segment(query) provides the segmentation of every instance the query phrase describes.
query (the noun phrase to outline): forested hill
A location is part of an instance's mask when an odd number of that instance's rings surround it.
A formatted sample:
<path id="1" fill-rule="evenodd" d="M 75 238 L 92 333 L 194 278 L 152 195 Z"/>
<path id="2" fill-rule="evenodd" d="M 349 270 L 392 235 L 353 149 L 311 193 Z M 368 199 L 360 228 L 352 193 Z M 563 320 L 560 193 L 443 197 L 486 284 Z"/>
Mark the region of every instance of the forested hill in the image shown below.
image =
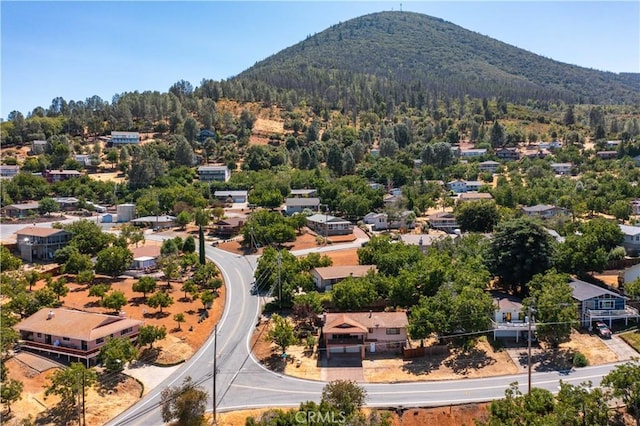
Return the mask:
<path id="1" fill-rule="evenodd" d="M 250 80 L 283 89 L 302 91 L 311 96 L 332 103 L 342 102 L 344 107 L 367 108 L 380 101 L 375 96 L 398 103 L 404 101 L 416 106 L 428 100 L 423 97 L 443 96 L 449 98 L 462 96 L 481 97 L 503 96 L 506 100 L 521 102 L 528 99 L 549 100 L 562 100 L 573 103 L 619 104 L 640 102 L 640 74 L 619 74 L 594 70 L 555 61 L 468 30 L 448 22 L 422 14 L 407 12 L 381 12 L 360 17 L 331 27 L 258 63 L 234 78 L 242 80 Z"/>

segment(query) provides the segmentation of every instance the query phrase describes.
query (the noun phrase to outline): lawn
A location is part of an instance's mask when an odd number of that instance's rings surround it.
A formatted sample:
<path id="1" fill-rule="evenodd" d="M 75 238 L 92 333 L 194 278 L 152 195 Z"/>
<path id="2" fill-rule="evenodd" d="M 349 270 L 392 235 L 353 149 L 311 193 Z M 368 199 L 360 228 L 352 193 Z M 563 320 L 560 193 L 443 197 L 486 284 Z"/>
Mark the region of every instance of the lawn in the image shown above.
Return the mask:
<path id="1" fill-rule="evenodd" d="M 624 340 L 637 351 L 640 352 L 640 331 L 636 330 L 635 332 L 629 332 L 621 334 L 620 333 L 620 337 Z"/>

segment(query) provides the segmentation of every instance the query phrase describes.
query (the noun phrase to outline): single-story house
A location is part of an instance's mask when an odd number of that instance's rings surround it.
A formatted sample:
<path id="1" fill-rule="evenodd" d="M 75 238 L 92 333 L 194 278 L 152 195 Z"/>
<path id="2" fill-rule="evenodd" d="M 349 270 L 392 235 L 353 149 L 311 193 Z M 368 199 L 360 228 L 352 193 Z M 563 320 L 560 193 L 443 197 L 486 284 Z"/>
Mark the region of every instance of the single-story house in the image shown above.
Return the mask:
<path id="1" fill-rule="evenodd" d="M 91 167 L 92 165 L 92 156 L 88 154 L 76 154 L 75 156 L 75 160 L 80 163 L 83 167 Z"/>
<path id="2" fill-rule="evenodd" d="M 484 172 L 495 173 L 500 164 L 499 162 L 488 160 L 490 161 L 486 161 L 478 163 L 478 169 L 482 172 Z"/>
<path id="3" fill-rule="evenodd" d="M 468 193 L 463 193 L 458 195 L 457 200 L 458 202 L 473 201 L 492 200 L 493 198 L 491 194 L 490 193 L 470 192 L 466 192 Z"/>
<path id="4" fill-rule="evenodd" d="M 316 288 L 320 290 L 331 290 L 333 285 L 349 277 L 361 277 L 366 276 L 369 271 L 377 271 L 376 265 L 343 265 L 341 266 L 337 266 L 319 267 L 311 269 L 310 273 L 314 282 Z"/>
<path id="5" fill-rule="evenodd" d="M 555 174 L 562 175 L 566 175 L 571 173 L 573 167 L 573 163 L 551 163 L 550 165 Z"/>
<path id="6" fill-rule="evenodd" d="M 350 222 L 341 218 L 323 214 L 314 214 L 306 218 L 308 227 L 319 235 L 325 236 L 344 235 L 352 234 L 354 225 Z"/>
<path id="7" fill-rule="evenodd" d="M 366 352 L 370 353 L 402 350 L 407 340 L 407 330 L 408 320 L 405 312 L 373 312 L 340 313 L 329 313 L 323 314 L 322 336 L 326 349 L 327 359 L 336 354 L 359 354 L 360 358 L 364 358 Z"/>
<path id="8" fill-rule="evenodd" d="M 526 206 L 521 209 L 526 216 L 532 217 L 536 217 L 546 219 L 561 215 L 568 215 L 569 213 L 567 209 L 560 207 L 549 205 L 538 204 L 534 206 Z"/>
<path id="9" fill-rule="evenodd" d="M 579 319 L 583 327 L 591 328 L 594 321 L 601 321 L 608 322 L 610 328 L 613 320 L 620 319 L 624 319 L 626 325 L 629 319 L 635 319 L 637 322 L 640 317 L 638 310 L 626 304 L 628 298 L 617 293 L 584 281 L 573 279 L 569 284 L 572 288 L 572 294 L 578 305 Z"/>
<path id="10" fill-rule="evenodd" d="M 215 140 L 217 139 L 217 136 L 215 132 L 211 130 L 206 129 L 202 129 L 198 134 L 197 138 L 199 142 L 203 143 L 206 139 L 211 138 Z"/>
<path id="11" fill-rule="evenodd" d="M 140 136 L 139 132 L 125 131 L 112 131 L 111 133 L 110 144 L 113 145 L 136 144 L 139 144 L 140 140 Z"/>
<path id="12" fill-rule="evenodd" d="M 72 234 L 65 230 L 61 229 L 30 226 L 22 229 L 16 232 L 17 238 L 17 249 L 21 258 L 29 263 L 35 260 L 53 260 L 55 251 L 66 246 L 71 239 Z"/>
<path id="13" fill-rule="evenodd" d="M 320 198 L 310 197 L 312 198 L 287 198 L 285 201 L 285 209 L 287 215 L 291 215 L 295 213 L 300 213 L 307 209 L 314 211 L 319 211 L 320 205 Z"/>
<path id="14" fill-rule="evenodd" d="M 634 226 L 618 224 L 623 234 L 623 239 L 622 244 L 626 251 L 627 255 L 634 256 L 640 253 L 640 227 Z"/>
<path id="15" fill-rule="evenodd" d="M 6 179 L 10 179 L 17 175 L 19 172 L 19 166 L 15 165 L 0 165 L 0 178 Z"/>
<path id="16" fill-rule="evenodd" d="M 619 152 L 615 151 L 605 150 L 607 151 L 600 151 L 596 152 L 596 156 L 600 158 L 601 159 L 613 159 L 617 158 Z"/>
<path id="17" fill-rule="evenodd" d="M 26 349 L 45 352 L 49 354 L 66 355 L 69 361 L 73 358 L 86 364 L 88 366 L 99 354 L 100 349 L 109 338 L 122 337 L 128 338 L 132 341 L 136 341 L 141 326 L 144 322 L 120 316 L 107 315 L 60 308 L 43 308 L 14 326 L 20 336 L 20 345 L 22 349 Z"/>
<path id="18" fill-rule="evenodd" d="M 45 170 L 42 172 L 42 176 L 50 183 L 60 182 L 79 177 L 83 174 L 76 170 Z"/>
<path id="19" fill-rule="evenodd" d="M 151 245 L 147 246 L 137 247 L 131 250 L 133 255 L 133 259 L 132 264 L 130 269 L 137 270 L 144 270 L 150 268 L 155 268 L 157 261 L 161 254 L 161 247 L 156 245 Z"/>
<path id="20" fill-rule="evenodd" d="M 533 321 L 529 325 L 529 318 L 523 307 L 521 299 L 514 296 L 499 292 L 492 292 L 495 306 L 494 316 L 491 322 L 493 330 L 493 339 L 502 338 L 515 338 L 516 343 L 521 339 L 526 340 L 528 337 L 529 327 L 532 329 L 532 335 L 536 328 Z"/>
<path id="21" fill-rule="evenodd" d="M 58 203 L 61 211 L 68 211 L 76 209 L 78 205 L 79 201 L 80 200 L 74 197 L 57 197 L 52 199 Z"/>
<path id="22" fill-rule="evenodd" d="M 248 191 L 244 190 L 226 190 L 224 191 L 220 190 L 214 192 L 214 197 L 217 199 L 226 203 L 229 203 L 229 200 L 232 203 L 248 203 Z"/>
<path id="23" fill-rule="evenodd" d="M 229 217 L 231 218 L 222 219 L 214 223 L 216 234 L 221 237 L 226 238 L 231 237 L 240 233 L 240 231 L 246 220 L 246 218 L 234 217 Z"/>
<path id="24" fill-rule="evenodd" d="M 312 197 L 316 195 L 318 190 L 314 189 L 291 189 L 290 194 L 292 198 L 307 197 Z"/>
<path id="25" fill-rule="evenodd" d="M 369 213 L 363 217 L 364 224 L 372 225 L 372 230 L 376 231 L 390 229 L 398 229 L 413 228 L 415 225 L 415 213 L 411 211 L 403 211 L 398 218 L 389 220 L 387 213 Z"/>
<path id="26" fill-rule="evenodd" d="M 39 214 L 39 202 L 35 201 L 36 202 L 29 202 L 25 203 L 13 204 L 9 205 L 4 208 L 4 215 L 8 217 L 19 218 L 24 218 L 30 216 Z"/>
<path id="27" fill-rule="evenodd" d="M 131 220 L 131 223 L 143 226 L 150 226 L 154 229 L 160 229 L 173 227 L 177 225 L 175 225 L 176 217 L 167 215 L 161 215 L 157 216 L 146 216 Z"/>
<path id="28" fill-rule="evenodd" d="M 441 230 L 450 233 L 459 228 L 454 214 L 450 212 L 438 212 L 433 214 L 428 217 L 428 220 L 430 228 Z"/>
<path id="29" fill-rule="evenodd" d="M 460 157 L 470 158 L 475 157 L 480 157 L 487 154 L 487 149 L 481 148 L 483 149 L 461 149 L 459 152 Z"/>
<path id="30" fill-rule="evenodd" d="M 607 140 L 605 144 L 606 147 L 612 149 L 616 149 L 620 146 L 621 142 L 620 140 Z"/>

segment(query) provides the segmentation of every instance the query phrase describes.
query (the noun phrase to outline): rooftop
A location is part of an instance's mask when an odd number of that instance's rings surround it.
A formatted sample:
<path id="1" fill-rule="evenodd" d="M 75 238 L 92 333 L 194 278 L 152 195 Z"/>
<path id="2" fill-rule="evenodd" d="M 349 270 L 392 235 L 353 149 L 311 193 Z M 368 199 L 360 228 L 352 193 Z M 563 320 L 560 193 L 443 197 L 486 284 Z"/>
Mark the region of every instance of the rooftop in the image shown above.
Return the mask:
<path id="1" fill-rule="evenodd" d="M 611 295 L 620 298 L 629 299 L 619 294 L 606 289 L 587 282 L 576 279 L 573 279 L 569 284 L 573 290 L 573 298 L 582 301 L 604 295 Z"/>
<path id="2" fill-rule="evenodd" d="M 87 341 L 93 341 L 98 338 L 105 337 L 127 328 L 142 324 L 142 321 L 116 316 L 93 313 L 59 308 L 44 308 L 17 324 L 15 328 L 19 330 L 41 333 Z"/>
<path id="3" fill-rule="evenodd" d="M 39 237 L 46 237 L 58 234 L 59 233 L 68 233 L 68 231 L 61 229 L 30 226 L 31 227 L 26 227 L 16 231 L 16 235 Z"/>
<path id="4" fill-rule="evenodd" d="M 407 326 L 408 322 L 407 316 L 405 312 L 352 312 L 348 313 L 326 313 L 325 324 L 322 331 L 326 333 L 337 332 L 345 332 L 348 327 L 344 327 L 345 324 L 359 329 L 366 333 L 369 328 L 376 328 L 380 327 L 387 328 L 402 328 Z"/>
<path id="5" fill-rule="evenodd" d="M 323 280 L 345 278 L 350 276 L 357 277 L 365 276 L 370 270 L 377 271 L 377 267 L 374 265 L 343 265 L 339 266 L 318 267 L 314 269 Z"/>

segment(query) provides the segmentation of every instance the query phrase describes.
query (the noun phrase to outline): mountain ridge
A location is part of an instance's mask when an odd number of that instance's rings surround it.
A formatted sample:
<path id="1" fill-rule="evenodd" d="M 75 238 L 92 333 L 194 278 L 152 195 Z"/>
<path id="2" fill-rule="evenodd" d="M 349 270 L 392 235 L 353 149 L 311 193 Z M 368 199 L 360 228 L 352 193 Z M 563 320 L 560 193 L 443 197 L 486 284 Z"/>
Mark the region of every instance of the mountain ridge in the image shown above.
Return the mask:
<path id="1" fill-rule="evenodd" d="M 359 80 L 386 80 L 388 89 L 394 92 L 407 92 L 396 86 L 409 86 L 437 94 L 478 97 L 501 96 L 514 101 L 539 97 L 553 98 L 576 103 L 627 103 L 640 101 L 640 74 L 600 71 L 560 62 L 516 47 L 438 18 L 412 12 L 377 12 L 334 25 L 257 63 L 233 78 L 263 81 L 278 88 L 299 90 L 318 97 L 332 86 L 343 84 L 357 85 Z M 346 80 L 336 82 L 334 74 Z M 407 97 L 404 93 L 396 98 Z"/>

